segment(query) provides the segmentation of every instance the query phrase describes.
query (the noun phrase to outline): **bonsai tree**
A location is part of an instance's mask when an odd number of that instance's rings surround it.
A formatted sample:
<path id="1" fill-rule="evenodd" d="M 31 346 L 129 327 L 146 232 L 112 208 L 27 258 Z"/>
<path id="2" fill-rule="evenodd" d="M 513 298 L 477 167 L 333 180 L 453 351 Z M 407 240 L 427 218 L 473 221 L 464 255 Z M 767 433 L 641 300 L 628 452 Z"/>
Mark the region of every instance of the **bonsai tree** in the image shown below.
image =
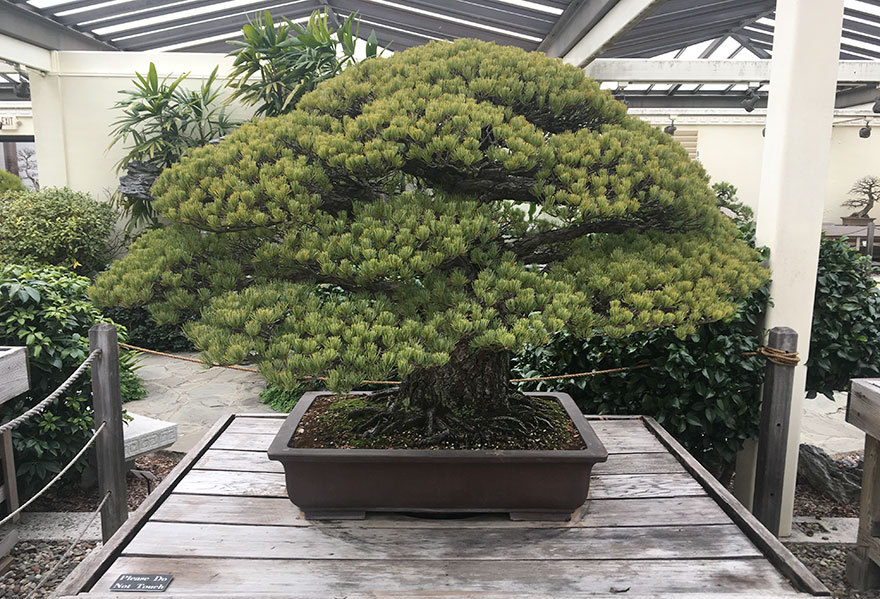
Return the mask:
<path id="1" fill-rule="evenodd" d="M 147 233 L 97 283 L 92 294 L 101 305 L 145 305 L 160 323 L 200 316 L 185 331 L 208 360 L 221 363 L 255 362 L 270 383 L 291 389 L 304 377 L 324 375 L 328 389 L 341 392 L 358 387 L 364 379 L 400 378 L 402 384 L 384 393 L 367 430 L 372 433 L 422 425 L 434 440 L 477 420 L 515 428 L 538 426 L 543 416 L 508 382 L 510 353 L 546 343 L 563 328 L 582 336 L 602 334 L 618 337 L 657 327 L 675 327 L 681 336 L 695 331 L 695 324 L 733 316 L 737 303 L 767 279 L 751 248 L 737 238 L 737 228 L 720 213 L 704 170 L 670 137 L 626 113 L 625 106 L 574 67 L 538 54 L 469 39 L 414 48 L 388 58 L 367 60 L 322 83 L 286 115 L 247 124 L 216 146 L 197 149 L 161 175 L 155 186 L 156 208 L 173 226 Z"/>
<path id="2" fill-rule="evenodd" d="M 850 191 L 852 198 L 843 203 L 843 206 L 856 208 L 856 210 L 849 217 L 869 218 L 869 213 L 873 208 L 875 203 L 880 197 L 880 177 L 874 176 L 865 176 L 856 181 Z"/>

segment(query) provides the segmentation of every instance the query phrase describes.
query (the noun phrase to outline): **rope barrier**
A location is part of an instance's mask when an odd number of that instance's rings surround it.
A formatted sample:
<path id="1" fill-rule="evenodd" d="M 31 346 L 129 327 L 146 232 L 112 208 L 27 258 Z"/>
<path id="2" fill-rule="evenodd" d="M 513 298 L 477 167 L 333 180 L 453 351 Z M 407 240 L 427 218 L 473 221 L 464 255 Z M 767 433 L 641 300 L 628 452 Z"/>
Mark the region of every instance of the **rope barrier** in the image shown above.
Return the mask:
<path id="1" fill-rule="evenodd" d="M 0 435 L 15 428 L 20 424 L 41 413 L 53 402 L 65 392 L 90 365 L 95 358 L 100 354 L 100 349 L 93 350 L 82 364 L 52 393 L 39 403 L 16 418 L 5 423 L 0 428 Z"/>
<path id="2" fill-rule="evenodd" d="M 634 366 L 559 375 L 510 379 L 509 382 L 514 383 L 535 382 L 579 378 L 597 375 L 623 372 L 651 367 L 648 363 Z M 796 366 L 800 360 L 797 352 L 789 352 L 770 347 L 761 346 L 756 352 L 743 352 L 743 357 L 761 355 L 774 364 L 788 366 Z M 206 362 L 201 360 L 148 349 L 120 342 L 119 346 L 136 351 L 209 366 L 255 373 L 259 373 L 259 370 L 250 368 Z M 400 385 L 402 381 L 362 380 L 361 384 L 390 385 Z M 309 376 L 299 379 L 306 381 L 326 381 L 328 377 L 314 376 Z"/>
<path id="3" fill-rule="evenodd" d="M 80 542 L 100 512 L 111 495 L 111 491 L 108 491 L 92 514 L 86 525 L 72 543 L 68 547 L 62 555 L 56 562 L 41 578 L 37 584 L 28 594 L 25 599 L 31 599 L 43 585 L 43 584 L 49 580 L 61 564 L 65 563 L 70 554 L 78 543 Z"/>
<path id="4" fill-rule="evenodd" d="M 102 422 L 85 445 L 67 465 L 48 483 L 25 503 L 4 518 L 0 523 L 0 527 L 6 524 L 32 504 L 68 472 L 73 466 L 85 453 L 92 445 L 106 425 L 106 422 Z"/>

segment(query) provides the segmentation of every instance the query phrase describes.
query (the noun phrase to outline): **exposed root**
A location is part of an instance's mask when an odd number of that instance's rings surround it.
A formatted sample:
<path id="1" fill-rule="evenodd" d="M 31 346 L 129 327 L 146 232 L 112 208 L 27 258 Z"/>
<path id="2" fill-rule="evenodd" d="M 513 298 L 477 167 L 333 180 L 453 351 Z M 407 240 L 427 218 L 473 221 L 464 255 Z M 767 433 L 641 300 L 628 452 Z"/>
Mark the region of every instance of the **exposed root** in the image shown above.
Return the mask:
<path id="1" fill-rule="evenodd" d="M 506 409 L 498 410 L 498 403 L 490 413 L 441 411 L 439 406 L 430 407 L 422 411 L 401 407 L 409 402 L 404 402 L 399 389 L 378 391 L 371 395 L 372 404 L 352 409 L 348 414 L 360 421 L 354 432 L 367 438 L 378 438 L 416 432 L 415 446 L 430 446 L 450 440 L 457 446 L 480 446 L 492 443 L 493 439 L 509 437 L 524 438 L 540 438 L 550 432 L 559 430 L 559 424 L 553 422 L 546 412 L 546 407 L 542 407 L 531 398 L 513 390 L 503 398 L 502 404 Z M 464 406 L 464 411 L 474 407 Z"/>

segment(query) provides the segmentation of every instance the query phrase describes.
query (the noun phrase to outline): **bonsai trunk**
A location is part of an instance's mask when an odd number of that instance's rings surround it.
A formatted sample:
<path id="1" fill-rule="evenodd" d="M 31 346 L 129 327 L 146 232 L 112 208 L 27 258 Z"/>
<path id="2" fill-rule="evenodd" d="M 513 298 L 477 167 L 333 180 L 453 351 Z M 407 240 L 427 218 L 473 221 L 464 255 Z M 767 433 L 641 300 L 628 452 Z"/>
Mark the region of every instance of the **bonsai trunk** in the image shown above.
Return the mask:
<path id="1" fill-rule="evenodd" d="M 411 406 L 430 414 L 438 414 L 468 410 L 478 413 L 503 414 L 511 410 L 508 400 L 513 390 L 509 384 L 510 368 L 510 354 L 504 351 L 475 350 L 464 344 L 455 347 L 446 365 L 425 369 L 418 369 L 403 379 L 400 389 L 400 397 L 408 401 Z"/>

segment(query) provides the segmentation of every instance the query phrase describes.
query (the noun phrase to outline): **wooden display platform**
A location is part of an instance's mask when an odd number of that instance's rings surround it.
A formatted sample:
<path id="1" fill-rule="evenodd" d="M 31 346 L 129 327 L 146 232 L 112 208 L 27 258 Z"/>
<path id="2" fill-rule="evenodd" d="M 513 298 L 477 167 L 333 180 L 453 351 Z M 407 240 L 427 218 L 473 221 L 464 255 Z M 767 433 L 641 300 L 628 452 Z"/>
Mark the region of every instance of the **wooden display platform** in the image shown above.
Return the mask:
<path id="1" fill-rule="evenodd" d="M 482 598 L 655 597 L 761 597 L 765 599 L 829 594 L 823 585 L 798 561 L 652 419 L 635 417 L 594 419 L 590 422 L 610 453 L 608 461 L 595 467 L 589 503 L 568 523 L 512 522 L 505 516 L 488 515 L 457 519 L 432 519 L 393 515 L 371 515 L 364 521 L 310 522 L 287 499 L 281 465 L 266 458 L 266 449 L 284 419 L 278 415 L 240 415 L 220 420 L 103 548 L 92 553 L 59 588 L 57 596 L 131 599 L 143 593 L 110 593 L 110 587 L 120 574 L 171 574 L 175 577 L 166 591 L 149 597 L 254 598 L 478 597 Z"/>

